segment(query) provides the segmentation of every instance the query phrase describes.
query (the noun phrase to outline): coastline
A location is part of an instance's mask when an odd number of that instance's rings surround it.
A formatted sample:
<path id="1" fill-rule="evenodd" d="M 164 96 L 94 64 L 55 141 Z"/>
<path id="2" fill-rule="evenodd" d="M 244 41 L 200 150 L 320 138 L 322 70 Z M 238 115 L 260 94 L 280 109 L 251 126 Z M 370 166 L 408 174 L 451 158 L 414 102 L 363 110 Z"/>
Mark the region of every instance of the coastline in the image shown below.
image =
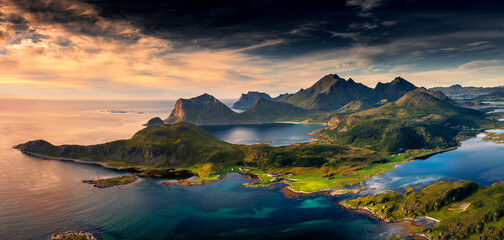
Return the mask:
<path id="1" fill-rule="evenodd" d="M 427 218 L 427 219 L 439 222 L 440 221 L 431 217 L 425 216 L 418 218 L 407 218 L 399 220 L 392 220 L 386 219 L 377 214 L 372 210 L 366 207 L 357 207 L 346 205 L 344 201 L 334 203 L 338 206 L 349 211 L 365 214 L 371 217 L 387 224 L 396 225 L 405 227 L 405 228 L 400 236 L 406 237 L 404 236 L 419 237 L 428 240 L 432 240 L 432 238 L 423 234 L 414 233 L 414 231 L 423 228 L 424 226 L 416 224 L 416 221 L 423 218 Z"/>
<path id="2" fill-rule="evenodd" d="M 208 180 L 204 180 L 201 182 L 189 181 L 185 180 L 193 176 L 199 176 L 198 174 L 189 170 L 176 170 L 173 168 L 147 169 L 138 166 L 132 167 L 120 167 L 112 166 L 106 163 L 85 161 L 80 159 L 50 157 L 24 150 L 19 149 L 17 145 L 11 148 L 17 149 L 26 155 L 42 159 L 49 160 L 68 161 L 83 164 L 89 164 L 109 169 L 131 172 L 142 177 L 152 177 L 161 178 L 180 179 L 180 185 L 191 186 L 200 186 L 211 182 L 220 180 L 226 177 L 225 175 L 216 179 Z M 245 187 L 267 187 L 276 183 L 288 184 L 285 191 L 289 191 L 289 196 L 297 195 L 328 194 L 329 191 L 331 196 L 338 196 L 348 194 L 357 193 L 366 189 L 353 189 L 335 188 L 321 189 L 311 192 L 292 189 L 289 181 L 282 180 L 282 181 L 266 183 L 256 174 L 238 172 L 241 174 L 248 175 L 254 180 L 258 180 L 262 182 L 261 184 L 255 186 L 248 184 L 244 184 Z M 434 155 L 458 149 L 461 145 L 460 141 L 457 146 L 444 149 L 434 150 L 434 152 L 419 156 L 414 156 L 399 162 L 395 162 L 389 163 L 395 166 L 419 159 L 425 159 Z M 191 175 L 186 177 L 175 177 L 185 173 Z M 378 175 L 391 170 L 385 170 L 375 174 Z M 362 182 L 376 175 L 373 175 L 366 179 L 362 179 Z M 167 185 L 172 185 L 169 183 L 161 183 Z"/>
<path id="3" fill-rule="evenodd" d="M 198 176 L 198 174 L 193 172 L 189 170 L 176 170 L 173 168 L 148 169 L 140 167 L 117 167 L 109 165 L 105 163 L 85 161 L 80 159 L 64 158 L 58 158 L 50 157 L 28 151 L 22 150 L 16 146 L 12 147 L 19 150 L 22 153 L 27 155 L 33 157 L 46 160 L 53 160 L 62 161 L 73 162 L 81 164 L 95 165 L 96 166 L 114 170 L 130 172 L 142 177 L 153 177 L 157 178 L 168 177 L 162 174 L 170 173 L 172 175 L 176 176 L 184 173 L 191 174 L 194 176 Z M 173 178 L 176 179 L 181 179 L 179 178 Z"/>
<path id="4" fill-rule="evenodd" d="M 265 183 L 257 174 L 237 172 L 238 173 L 244 175 L 252 180 L 258 180 L 262 182 L 258 185 L 254 186 L 255 185 L 244 184 L 244 187 L 254 187 L 275 188 L 274 184 L 279 183 L 287 184 L 288 186 L 282 188 L 281 191 L 286 198 L 296 198 L 302 196 L 313 196 L 321 194 L 322 195 L 334 197 L 347 194 L 354 194 L 366 189 L 323 189 L 311 192 L 293 190 L 288 181 L 281 181 L 270 183 Z M 423 239 L 432 239 L 421 234 L 413 234 L 414 231 L 424 226 L 422 226 L 415 224 L 415 219 L 404 219 L 397 221 L 393 221 L 382 218 L 371 210 L 366 208 L 357 208 L 343 204 L 342 202 L 335 202 L 336 205 L 344 209 L 368 215 L 387 224 L 397 225 L 406 228 L 402 231 L 401 236 L 414 236 Z M 56 158 L 44 156 L 36 153 L 21 150 L 15 146 L 15 148 L 27 155 L 38 158 L 52 160 L 67 161 L 85 164 L 90 164 L 101 167 L 121 171 L 128 171 L 137 174 L 137 173 L 144 174 L 143 177 L 163 177 L 148 172 L 153 170 L 168 171 L 171 169 L 145 169 L 141 167 L 117 167 L 98 162 L 91 162 L 78 159 L 64 158 Z M 180 179 L 177 181 L 166 181 L 160 182 L 160 184 L 169 185 L 175 184 L 186 187 L 200 186 L 226 178 L 227 174 L 216 179 L 208 180 L 203 180 L 200 182 L 193 181 L 185 179 Z M 434 155 L 458 149 L 461 145 L 460 141 L 457 146 L 445 149 L 441 149 L 418 157 L 412 157 L 404 161 L 390 163 L 396 165 L 402 164 L 419 159 L 425 159 Z M 193 173 L 197 176 L 197 173 Z"/>

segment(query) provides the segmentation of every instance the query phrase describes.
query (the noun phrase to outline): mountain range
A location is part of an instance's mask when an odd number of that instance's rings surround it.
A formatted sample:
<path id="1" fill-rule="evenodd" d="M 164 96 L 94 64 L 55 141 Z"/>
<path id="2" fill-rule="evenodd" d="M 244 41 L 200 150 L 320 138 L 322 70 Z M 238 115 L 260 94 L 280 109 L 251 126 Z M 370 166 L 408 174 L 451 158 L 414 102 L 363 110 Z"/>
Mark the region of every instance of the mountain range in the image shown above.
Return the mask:
<path id="1" fill-rule="evenodd" d="M 280 121 L 290 121 L 294 119 L 298 119 L 308 115 L 308 111 L 293 105 L 287 103 L 270 100 L 264 98 L 260 98 L 253 103 L 251 107 L 244 112 L 240 113 L 235 112 L 223 103 L 214 97 L 205 93 L 204 95 L 189 99 L 178 99 L 170 116 L 164 121 L 168 123 L 174 123 L 180 121 L 189 122 L 197 124 L 227 124 L 250 123 L 262 123 Z"/>
<path id="2" fill-rule="evenodd" d="M 501 93 L 504 92 L 504 86 L 494 87 L 464 87 L 458 84 L 447 87 L 434 87 L 429 90 L 440 91 L 447 95 L 447 96 L 456 97 L 473 98 L 483 96 L 487 96 L 504 97 L 504 94 Z"/>
<path id="3" fill-rule="evenodd" d="M 335 74 L 330 74 L 325 76 L 309 88 L 300 90 L 296 93 L 287 95 L 278 100 L 280 101 L 292 104 L 308 110 L 318 110 L 324 112 L 334 111 L 342 107 L 352 101 L 363 100 L 375 103 L 385 99 L 388 101 L 395 101 L 409 91 L 416 89 L 416 86 L 400 77 L 395 78 L 391 83 L 378 83 L 374 89 L 366 86 L 360 83 L 356 83 L 352 78 L 346 80 Z"/>
<path id="4" fill-rule="evenodd" d="M 166 121 L 168 123 L 183 121 L 199 124 L 260 123 L 284 121 L 301 121 L 320 114 L 337 111 L 344 107 L 341 111 L 352 112 L 359 110 L 375 107 L 377 104 L 396 100 L 408 92 L 417 88 L 417 87 L 401 77 L 397 77 L 391 83 L 378 83 L 374 89 L 366 86 L 351 79 L 346 80 L 335 74 L 328 74 L 307 89 L 302 89 L 296 93 L 281 95 L 272 99 L 269 94 L 258 92 L 249 92 L 241 96 L 239 101 L 234 104 L 232 108 L 248 108 L 245 112 L 237 113 L 214 97 L 206 94 L 190 99 L 177 99 L 174 109 Z"/>

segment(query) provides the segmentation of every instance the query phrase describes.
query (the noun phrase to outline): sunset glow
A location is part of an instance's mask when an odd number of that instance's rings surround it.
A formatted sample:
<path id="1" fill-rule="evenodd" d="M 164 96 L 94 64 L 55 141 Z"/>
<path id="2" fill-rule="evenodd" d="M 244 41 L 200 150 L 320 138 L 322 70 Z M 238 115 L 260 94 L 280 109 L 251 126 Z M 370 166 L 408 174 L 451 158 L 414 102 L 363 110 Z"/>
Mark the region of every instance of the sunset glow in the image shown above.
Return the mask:
<path id="1" fill-rule="evenodd" d="M 243 92 L 250 90 L 266 91 L 273 95 L 288 92 L 293 92 L 310 85 L 326 74 L 335 73 L 346 78 L 350 77 L 373 88 L 378 81 L 387 82 L 400 75 L 418 86 L 434 87 L 456 84 L 479 86 L 502 86 L 504 69 L 502 42 L 504 36 L 502 15 L 492 14 L 492 5 L 471 9 L 463 4 L 452 10 L 446 6 L 427 11 L 420 1 L 409 2 L 372 0 L 338 2 L 325 10 L 312 6 L 304 12 L 296 12 L 298 19 L 291 19 L 287 9 L 278 9 L 274 19 L 268 20 L 269 11 L 261 18 L 260 7 L 253 3 L 242 3 L 253 7 L 252 13 L 241 17 L 246 9 L 236 8 L 228 9 L 210 5 L 206 11 L 193 9 L 182 3 L 157 5 L 125 1 L 110 2 L 67 0 L 1 0 L 0 8 L 0 97 L 91 99 L 169 99 L 194 96 L 206 92 L 220 98 L 236 98 Z M 434 25 L 439 18 L 449 18 L 453 20 Z M 156 13 L 151 16 L 142 11 L 152 10 Z M 212 11 L 220 11 L 222 15 L 213 15 Z M 274 2 L 264 8 L 276 7 Z M 453 15 L 457 10 L 466 14 Z M 407 8 L 406 13 L 398 8 Z"/>

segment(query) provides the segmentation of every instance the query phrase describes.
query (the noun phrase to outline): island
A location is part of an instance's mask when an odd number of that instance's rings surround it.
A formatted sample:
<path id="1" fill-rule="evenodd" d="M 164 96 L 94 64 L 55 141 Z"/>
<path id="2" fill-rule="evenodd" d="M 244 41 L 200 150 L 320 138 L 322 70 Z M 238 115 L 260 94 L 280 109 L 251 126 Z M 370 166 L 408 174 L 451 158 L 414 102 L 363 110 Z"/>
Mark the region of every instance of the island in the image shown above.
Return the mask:
<path id="1" fill-rule="evenodd" d="M 53 234 L 51 237 L 51 239 L 58 240 L 97 240 L 92 233 L 81 231 L 68 231 L 63 233 L 57 234 Z"/>
<path id="2" fill-rule="evenodd" d="M 94 187 L 101 188 L 106 188 L 115 186 L 128 184 L 133 182 L 137 180 L 138 178 L 137 176 L 131 175 L 126 175 L 122 176 L 104 179 L 88 180 L 83 180 L 84 183 L 94 184 Z"/>

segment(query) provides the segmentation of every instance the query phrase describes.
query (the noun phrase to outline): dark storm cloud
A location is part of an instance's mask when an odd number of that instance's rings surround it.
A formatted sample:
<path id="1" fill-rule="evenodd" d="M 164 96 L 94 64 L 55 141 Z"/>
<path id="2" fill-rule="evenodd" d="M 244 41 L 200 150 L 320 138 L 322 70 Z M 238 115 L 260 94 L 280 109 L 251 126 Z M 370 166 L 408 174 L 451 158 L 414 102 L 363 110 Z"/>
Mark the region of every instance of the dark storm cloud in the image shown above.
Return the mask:
<path id="1" fill-rule="evenodd" d="M 166 1 L 162 0 L 87 0 L 84 5 L 69 1 L 33 0 L 18 0 L 14 2 L 18 8 L 31 13 L 39 23 L 59 23 L 71 33 L 107 37 L 126 42 L 134 43 L 142 37 L 135 33 L 125 33 L 111 25 L 97 24 L 101 18 L 127 22 L 145 34 L 169 40 L 173 47 L 167 52 L 184 52 L 201 49 L 217 50 L 228 49 L 242 49 L 244 53 L 275 59 L 286 59 L 316 52 L 351 48 L 357 46 L 380 47 L 388 51 L 366 56 L 373 61 L 381 61 L 409 57 L 414 60 L 420 60 L 428 55 L 438 57 L 455 58 L 463 51 L 471 51 L 475 54 L 502 54 L 504 24 L 503 3 L 496 1 L 459 1 L 455 4 L 444 1 L 422 0 L 315 0 L 305 1 L 269 0 L 247 0 L 239 1 L 223 0 L 217 1 L 195 0 L 191 1 L 181 0 Z M 27 21 L 21 16 L 12 14 L 0 18 L 10 22 L 17 31 L 28 30 Z M 484 45 L 471 47 L 465 46 L 475 42 L 486 42 Z M 31 40 L 38 41 L 42 36 L 34 35 Z M 277 44 L 266 44 L 273 41 Z"/>
<path id="2" fill-rule="evenodd" d="M 375 56 L 378 60 L 385 56 L 403 55 L 416 51 L 433 51 L 479 41 L 489 41 L 496 46 L 501 43 L 502 37 L 487 33 L 503 30 L 504 16 L 500 11 L 504 5 L 498 1 L 459 1 L 455 4 L 444 1 L 416 0 L 404 0 L 386 1 L 382 0 L 310 1 L 197 1 L 91 0 L 87 2 L 96 6 L 100 15 L 106 18 L 128 20 L 140 27 L 144 33 L 168 39 L 173 42 L 174 50 L 185 50 L 189 48 L 224 49 L 239 49 L 261 44 L 268 40 L 283 40 L 279 44 L 250 49 L 246 53 L 278 58 L 288 58 L 318 51 L 351 47 L 358 43 L 367 46 L 377 46 L 386 44 L 392 51 L 384 55 Z M 404 40 L 415 44 L 403 45 L 395 43 Z"/>
<path id="3" fill-rule="evenodd" d="M 179 47 L 195 47 L 220 49 L 225 48 L 240 48 L 260 44 L 265 40 L 280 39 L 290 40 L 288 44 L 296 44 L 296 42 L 315 39 L 319 42 L 323 40 L 320 36 L 327 28 L 346 28 L 349 22 L 345 19 L 353 18 L 358 12 L 358 8 L 353 10 L 346 6 L 344 1 L 254 1 L 250 0 L 240 1 L 150 1 L 127 0 L 123 1 L 89 1 L 97 6 L 101 15 L 107 18 L 127 19 L 137 23 L 145 33 L 160 36 L 171 40 Z"/>

